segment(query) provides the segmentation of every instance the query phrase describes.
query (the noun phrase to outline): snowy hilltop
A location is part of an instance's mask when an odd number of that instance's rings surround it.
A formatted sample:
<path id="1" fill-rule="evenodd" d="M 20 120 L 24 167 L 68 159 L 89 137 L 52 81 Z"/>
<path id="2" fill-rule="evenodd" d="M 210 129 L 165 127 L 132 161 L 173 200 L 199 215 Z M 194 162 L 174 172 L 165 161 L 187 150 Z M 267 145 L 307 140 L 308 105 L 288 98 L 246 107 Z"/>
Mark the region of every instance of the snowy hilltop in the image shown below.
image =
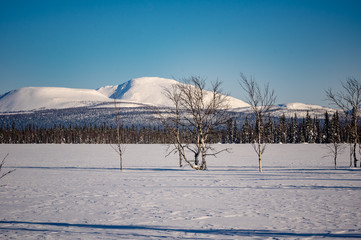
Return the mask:
<path id="1" fill-rule="evenodd" d="M 117 86 L 106 86 L 98 89 L 99 92 L 112 99 L 116 98 L 117 99 L 121 100 L 134 102 L 156 106 L 169 107 L 173 106 L 172 102 L 163 94 L 164 89 L 168 89 L 173 85 L 182 83 L 176 81 L 171 79 L 162 78 L 154 77 L 144 77 L 130 80 L 124 83 Z M 232 108 L 241 108 L 248 107 L 248 104 L 238 99 L 229 96 L 229 103 Z"/>
<path id="2" fill-rule="evenodd" d="M 26 87 L 15 90 L 9 92 L 5 94 L 0 97 L 0 112 L 11 112 L 30 111 L 48 109 L 58 109 L 88 106 L 95 103 L 109 101 L 107 97 L 95 90 L 81 89 L 62 88 L 54 87 Z"/>
<path id="3" fill-rule="evenodd" d="M 53 87 L 28 87 L 22 88 L 8 92 L 0 96 L 0 114 L 32 113 L 42 110 L 56 110 L 80 108 L 94 109 L 97 108 L 114 108 L 114 99 L 116 99 L 120 107 L 131 109 L 150 106 L 163 107 L 172 107 L 172 103 L 163 93 L 165 89 L 170 87 L 175 84 L 184 84 L 177 81 L 170 79 L 155 77 L 143 77 L 129 80 L 119 85 L 113 86 L 105 86 L 98 89 L 80 89 Z M 316 115 L 320 117 L 327 111 L 333 113 L 333 109 L 323 107 L 315 105 L 309 105 L 301 103 L 290 103 L 273 106 L 272 113 L 275 117 L 284 114 L 290 117 L 296 114 L 300 117 L 304 117 L 308 111 L 312 115 Z M 245 102 L 239 99 L 229 96 L 228 98 L 230 106 L 234 112 L 243 112 L 247 113 L 249 110 L 249 105 Z"/>
<path id="4" fill-rule="evenodd" d="M 59 88 L 57 87 L 27 87 L 14 90 L 4 94 L 0 98 L 0 112 L 21 112 L 51 109 L 58 109 L 82 107 L 93 107 L 101 105 L 112 105 L 115 98 L 122 102 L 131 102 L 137 104 L 144 104 L 153 106 L 168 107 L 172 106 L 172 102 L 163 95 L 164 89 L 176 84 L 183 84 L 174 80 L 155 77 L 144 77 L 130 80 L 119 85 L 113 86 L 105 86 L 96 90 L 86 89 Z M 243 108 L 249 105 L 237 98 L 229 97 L 231 108 Z"/>

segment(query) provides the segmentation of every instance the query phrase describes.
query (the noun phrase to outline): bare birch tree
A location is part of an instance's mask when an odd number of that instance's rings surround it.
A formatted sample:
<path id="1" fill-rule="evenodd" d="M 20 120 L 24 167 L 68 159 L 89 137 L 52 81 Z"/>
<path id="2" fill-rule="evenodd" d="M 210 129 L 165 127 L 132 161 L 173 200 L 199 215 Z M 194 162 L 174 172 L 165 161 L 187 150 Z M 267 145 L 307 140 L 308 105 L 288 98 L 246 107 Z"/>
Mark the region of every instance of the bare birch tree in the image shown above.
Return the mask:
<path id="1" fill-rule="evenodd" d="M 122 140 L 120 132 L 120 130 L 122 126 L 122 122 L 120 114 L 120 108 L 118 107 L 116 99 L 114 97 L 114 108 L 115 112 L 116 128 L 116 144 L 111 146 L 114 150 L 119 156 L 119 160 L 120 168 L 121 172 L 123 169 L 123 156 L 125 149 L 125 147 L 123 143 L 122 145 Z"/>
<path id="2" fill-rule="evenodd" d="M 250 106 L 251 110 L 255 116 L 256 122 L 256 131 L 257 129 L 256 140 L 252 144 L 253 147 L 258 156 L 259 168 L 259 172 L 262 172 L 262 155 L 266 148 L 266 144 L 263 140 L 264 128 L 264 119 L 269 113 L 271 108 L 274 104 L 276 100 L 275 92 L 269 88 L 269 84 L 266 84 L 263 89 L 259 85 L 255 80 L 253 76 L 248 79 L 245 75 L 241 73 L 241 79 L 240 84 L 242 88 L 246 94 L 246 101 Z"/>
<path id="3" fill-rule="evenodd" d="M 350 156 L 352 153 L 354 162 L 353 163 L 354 167 L 357 167 L 357 163 L 358 159 L 356 154 L 357 144 L 359 144 L 358 127 L 359 117 L 361 109 L 361 83 L 354 78 L 348 78 L 345 82 L 341 82 L 342 87 L 342 91 L 335 92 L 330 88 L 325 91 L 327 100 L 333 104 L 341 109 L 344 113 L 346 117 L 346 120 L 349 124 L 350 134 L 351 132 L 353 146 L 350 149 Z M 352 162 L 350 162 L 350 167 L 352 166 Z"/>
<path id="4" fill-rule="evenodd" d="M 166 111 L 167 117 L 161 116 L 161 120 L 163 124 L 170 132 L 173 139 L 172 140 L 174 147 L 169 153 L 168 155 L 172 153 L 172 152 L 176 152 L 178 153 L 179 161 L 179 165 L 182 169 L 183 165 L 183 158 L 181 153 L 182 151 L 181 145 L 182 141 L 180 132 L 181 122 L 181 94 L 179 86 L 176 83 L 169 88 L 164 88 L 163 93 L 163 95 L 167 97 L 172 102 L 173 106 L 174 107 L 167 110 L 169 111 Z"/>
<path id="5" fill-rule="evenodd" d="M 328 151 L 328 155 L 324 156 L 325 157 L 332 157 L 334 162 L 334 168 L 337 169 L 337 159 L 339 155 L 343 152 L 346 146 L 344 143 L 341 143 L 341 138 L 339 130 L 339 121 L 338 112 L 336 112 L 333 116 L 331 123 L 331 129 L 329 138 L 330 144 L 326 144 L 326 148 Z"/>
<path id="6" fill-rule="evenodd" d="M 176 117 L 173 117 L 174 127 L 172 131 L 175 140 L 176 148 L 179 154 L 180 161 L 184 160 L 188 164 L 194 169 L 199 170 L 207 170 L 206 157 L 210 155 L 215 156 L 224 151 L 228 151 L 228 149 L 224 149 L 217 151 L 208 143 L 209 138 L 214 132 L 213 130 L 226 123 L 229 118 L 229 109 L 228 96 L 223 94 L 220 88 L 221 83 L 218 81 L 213 83 L 210 91 L 205 90 L 206 84 L 205 79 L 193 76 L 183 80 L 185 84 L 176 84 L 174 89 L 169 89 L 165 92 L 165 96 L 172 100 L 176 110 Z M 181 136 L 182 129 L 186 130 L 192 134 L 190 143 L 184 142 Z M 194 157 L 189 157 L 189 151 Z"/>
<path id="7" fill-rule="evenodd" d="M 342 153 L 345 148 L 345 145 L 341 143 L 337 142 L 333 142 L 329 144 L 326 144 L 326 149 L 328 150 L 328 154 L 323 157 L 332 157 L 334 162 L 334 168 L 337 169 L 337 160 L 338 156 Z"/>

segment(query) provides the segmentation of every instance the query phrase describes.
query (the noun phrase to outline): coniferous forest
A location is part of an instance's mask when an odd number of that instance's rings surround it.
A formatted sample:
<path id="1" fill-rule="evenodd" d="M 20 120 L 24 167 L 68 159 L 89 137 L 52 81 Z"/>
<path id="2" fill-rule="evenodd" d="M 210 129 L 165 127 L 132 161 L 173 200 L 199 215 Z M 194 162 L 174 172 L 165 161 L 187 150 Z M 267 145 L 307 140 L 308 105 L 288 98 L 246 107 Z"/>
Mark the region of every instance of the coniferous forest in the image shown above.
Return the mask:
<path id="1" fill-rule="evenodd" d="M 348 124 L 340 118 L 337 112 L 331 115 L 326 112 L 323 119 L 313 118 L 308 114 L 303 118 L 298 118 L 297 115 L 287 119 L 284 115 L 279 118 L 274 118 L 270 117 L 264 121 L 263 136 L 262 142 L 267 143 L 320 143 L 343 142 L 353 142 L 353 137 Z M 55 124 L 51 128 L 40 127 L 30 124 L 24 127 L 19 128 L 14 124 L 0 125 L 0 143 L 5 144 L 15 144 L 30 143 L 47 144 L 51 143 L 84 144 L 112 144 L 117 142 L 117 134 L 116 127 L 105 124 L 101 125 L 64 126 Z M 208 140 L 209 143 L 252 143 L 257 133 L 256 124 L 253 120 L 246 117 L 244 121 L 240 123 L 234 118 L 230 118 L 224 126 L 214 130 L 211 136 Z M 165 128 L 152 126 L 132 126 L 120 126 L 120 132 L 121 142 L 125 144 L 165 144 L 173 142 L 172 137 Z M 184 130 L 182 133 L 184 141 L 192 142 L 191 132 Z"/>

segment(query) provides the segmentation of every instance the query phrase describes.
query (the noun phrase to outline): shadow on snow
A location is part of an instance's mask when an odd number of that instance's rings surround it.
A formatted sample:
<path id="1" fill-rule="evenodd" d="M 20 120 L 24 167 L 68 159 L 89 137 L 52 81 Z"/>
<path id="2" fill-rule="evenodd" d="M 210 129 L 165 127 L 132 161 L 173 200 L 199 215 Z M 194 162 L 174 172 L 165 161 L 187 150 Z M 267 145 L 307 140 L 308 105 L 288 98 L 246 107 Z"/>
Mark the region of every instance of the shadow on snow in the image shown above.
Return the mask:
<path id="1" fill-rule="evenodd" d="M 30 169 L 51 170 L 77 170 L 82 171 L 80 170 L 87 171 L 94 171 L 92 170 L 99 171 L 97 170 L 106 171 L 110 171 L 108 170 L 115 171 L 119 171 L 119 168 L 115 168 L 95 167 L 54 167 L 34 166 L 8 166 L 4 168 L 26 169 Z M 193 171 L 189 169 L 172 168 L 170 166 L 169 168 L 163 167 L 165 168 L 149 167 L 145 167 L 141 168 L 137 167 L 125 167 L 127 168 L 123 168 L 123 170 L 134 171 Z"/>
<path id="2" fill-rule="evenodd" d="M 53 229 L 44 229 L 16 226 L 19 225 L 30 225 L 40 226 L 69 227 L 76 228 L 99 229 L 125 230 L 144 231 L 150 231 L 165 232 L 170 233 L 175 232 L 197 234 L 220 235 L 234 236 L 263 237 L 317 237 L 340 238 L 361 238 L 361 233 L 332 233 L 328 232 L 322 233 L 308 233 L 286 232 L 282 231 L 262 230 L 236 229 L 191 229 L 177 228 L 157 226 L 137 225 L 111 225 L 89 224 L 79 224 L 48 222 L 37 222 L 15 221 L 0 221 L 0 224 L 11 224 L 11 227 L 6 226 L 0 226 L 0 230 L 31 231 L 57 231 Z"/>

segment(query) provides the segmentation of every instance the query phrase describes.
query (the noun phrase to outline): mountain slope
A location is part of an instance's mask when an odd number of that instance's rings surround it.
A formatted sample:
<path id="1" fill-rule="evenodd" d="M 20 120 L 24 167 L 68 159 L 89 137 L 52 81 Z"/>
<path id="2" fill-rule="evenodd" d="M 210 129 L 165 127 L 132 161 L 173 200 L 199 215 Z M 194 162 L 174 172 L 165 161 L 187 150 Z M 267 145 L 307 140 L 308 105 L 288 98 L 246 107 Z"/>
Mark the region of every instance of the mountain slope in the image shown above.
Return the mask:
<path id="1" fill-rule="evenodd" d="M 173 106 L 171 101 L 163 95 L 164 89 L 170 87 L 175 84 L 182 84 L 174 80 L 154 77 L 145 77 L 130 80 L 122 84 L 115 86 L 105 86 L 97 90 L 85 89 L 77 89 L 53 87 L 27 87 L 14 90 L 0 96 L 0 112 L 22 112 L 49 109 L 59 109 L 79 107 L 92 107 L 98 105 L 105 107 L 113 107 L 113 98 L 119 99 L 123 106 L 133 106 L 125 103 L 133 102 L 139 104 L 134 106 L 139 106 L 143 104 L 157 106 L 162 106 L 169 107 Z M 229 96 L 231 108 L 243 108 L 248 106 L 245 102 Z"/>
<path id="2" fill-rule="evenodd" d="M 323 118 L 326 111 L 330 114 L 332 114 L 336 112 L 336 110 L 334 109 L 321 106 L 301 103 L 298 103 L 294 102 L 296 103 L 280 104 L 275 106 L 271 109 L 273 117 L 274 116 L 280 116 L 284 114 L 287 117 L 294 117 L 295 113 L 298 117 L 306 117 L 306 116 L 308 112 L 310 116 L 316 116 L 320 118 Z"/>
<path id="3" fill-rule="evenodd" d="M 143 107 L 147 105 L 169 107 L 173 106 L 172 102 L 163 95 L 164 88 L 169 88 L 175 84 L 183 84 L 174 80 L 155 77 L 144 77 L 130 80 L 119 85 L 102 87 L 96 90 L 86 89 L 77 89 L 53 87 L 27 87 L 14 90 L 0 96 L 0 113 L 7 113 L 26 112 L 40 110 L 61 109 L 68 108 L 85 107 L 114 108 L 113 98 L 117 99 L 121 107 L 127 107 L 130 109 L 133 107 Z M 276 105 L 272 109 L 272 115 L 277 116 L 284 114 L 291 118 L 295 113 L 300 117 L 304 117 L 309 110 L 310 115 L 316 115 L 322 117 L 325 111 L 331 113 L 335 111 L 334 109 L 300 103 L 291 103 L 287 104 Z M 249 112 L 249 105 L 243 101 L 229 96 L 229 102 L 232 109 L 236 112 Z"/>
<path id="4" fill-rule="evenodd" d="M 153 105 L 160 106 L 172 106 L 171 101 L 165 97 L 162 93 L 164 90 L 164 88 L 168 88 L 175 84 L 179 84 L 177 81 L 169 79 L 153 77 L 144 77 L 130 80 L 124 83 L 117 86 L 108 86 L 98 89 L 99 92 L 110 98 L 114 99 L 114 98 L 127 101 L 131 101 L 140 103 Z"/>
<path id="5" fill-rule="evenodd" d="M 77 107 L 87 106 L 106 101 L 110 101 L 107 97 L 95 90 L 81 89 L 62 88 L 54 87 L 27 87 L 14 90 L 9 92 L 5 94 L 0 97 L 0 112 L 11 112 L 26 111 L 46 109 L 57 109 Z"/>
<path id="6" fill-rule="evenodd" d="M 169 88 L 175 84 L 182 84 L 174 80 L 155 77 L 144 77 L 130 80 L 124 83 L 117 86 L 105 86 L 97 90 L 105 95 L 105 96 L 122 100 L 130 101 L 159 106 L 166 106 L 171 107 L 173 106 L 172 102 L 163 95 L 164 88 Z M 231 108 L 241 108 L 248 107 L 248 104 L 238 99 L 229 96 L 229 101 Z"/>

